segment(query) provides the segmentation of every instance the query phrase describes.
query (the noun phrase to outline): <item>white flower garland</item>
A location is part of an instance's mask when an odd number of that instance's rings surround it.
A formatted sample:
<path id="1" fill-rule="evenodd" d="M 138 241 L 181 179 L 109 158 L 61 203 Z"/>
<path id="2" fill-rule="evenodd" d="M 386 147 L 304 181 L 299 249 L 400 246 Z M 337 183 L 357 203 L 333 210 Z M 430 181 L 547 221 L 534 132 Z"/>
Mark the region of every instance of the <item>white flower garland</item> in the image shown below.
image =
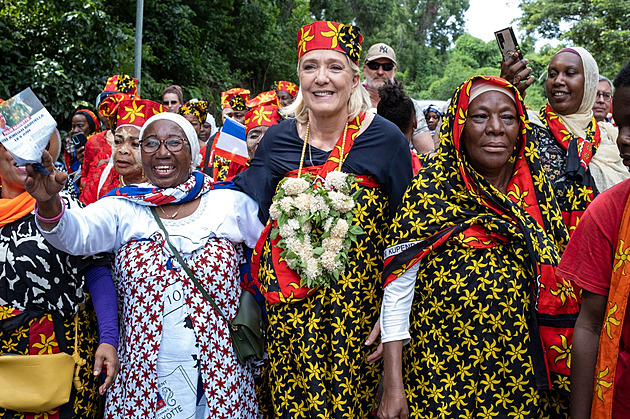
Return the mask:
<path id="1" fill-rule="evenodd" d="M 288 266 L 301 276 L 301 285 L 311 287 L 330 287 L 332 281 L 336 282 L 345 271 L 348 261 L 348 252 L 351 244 L 357 240 L 357 236 L 364 233 L 361 227 L 352 223 L 356 201 L 362 189 L 350 194 L 351 189 L 356 180 L 354 175 L 332 170 L 323 181 L 323 186 L 313 187 L 309 173 L 296 178 L 286 178 L 281 181 L 270 208 L 270 218 L 277 222 L 277 227 L 272 230 L 270 238 L 274 239 L 280 234 L 278 246 L 283 250 L 281 254 Z"/>

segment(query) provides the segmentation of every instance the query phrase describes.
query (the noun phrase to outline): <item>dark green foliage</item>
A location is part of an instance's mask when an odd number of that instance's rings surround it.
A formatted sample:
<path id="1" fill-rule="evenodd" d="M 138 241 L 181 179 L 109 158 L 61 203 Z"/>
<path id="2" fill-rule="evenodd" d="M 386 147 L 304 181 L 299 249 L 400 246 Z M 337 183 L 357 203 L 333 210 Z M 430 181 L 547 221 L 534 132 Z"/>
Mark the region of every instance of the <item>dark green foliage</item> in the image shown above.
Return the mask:
<path id="1" fill-rule="evenodd" d="M 398 77 L 413 98 L 447 100 L 459 84 L 474 74 L 499 74 L 499 54 L 494 42 L 485 42 L 463 33 L 463 15 L 470 4 L 467 0 L 254 0 L 145 0 L 141 97 L 159 100 L 162 89 L 171 83 L 183 86 L 185 101 L 193 97 L 211 100 L 213 114 L 218 118 L 220 91 L 237 86 L 248 88 L 255 94 L 270 89 L 273 82 L 281 79 L 296 82 L 296 33 L 301 26 L 315 19 L 330 19 L 359 26 L 365 38 L 363 56 L 372 43 L 385 42 L 395 48 L 398 58 Z M 0 8 L 0 97 L 7 98 L 30 86 L 58 121 L 62 130 L 69 128 L 71 114 L 79 106 L 93 105 L 108 76 L 115 74 L 133 74 L 136 2 L 127 0 L 6 0 Z M 603 74 L 612 77 L 628 59 L 627 42 L 630 37 L 630 3 L 613 0 L 583 0 L 567 2 L 560 0 L 521 0 L 524 15 L 521 23 L 530 36 L 522 42 L 524 52 L 540 81 L 529 89 L 526 100 L 532 108 L 544 103 L 544 73 L 554 48 L 533 52 L 534 36 L 555 37 L 586 47 L 597 59 Z M 560 21 L 574 24 L 564 34 L 560 29 Z"/>

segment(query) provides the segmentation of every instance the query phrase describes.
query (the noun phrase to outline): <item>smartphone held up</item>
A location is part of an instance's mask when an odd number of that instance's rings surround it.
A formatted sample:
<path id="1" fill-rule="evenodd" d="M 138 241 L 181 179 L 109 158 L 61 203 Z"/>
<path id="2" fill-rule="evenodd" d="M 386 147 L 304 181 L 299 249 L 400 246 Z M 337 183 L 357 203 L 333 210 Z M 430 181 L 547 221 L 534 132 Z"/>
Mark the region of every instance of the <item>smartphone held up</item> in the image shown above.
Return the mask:
<path id="1" fill-rule="evenodd" d="M 507 61 L 516 51 L 518 54 L 519 60 L 524 59 L 522 54 L 517 40 L 512 27 L 509 27 L 504 29 L 494 32 L 497 42 L 503 58 L 503 61 Z"/>

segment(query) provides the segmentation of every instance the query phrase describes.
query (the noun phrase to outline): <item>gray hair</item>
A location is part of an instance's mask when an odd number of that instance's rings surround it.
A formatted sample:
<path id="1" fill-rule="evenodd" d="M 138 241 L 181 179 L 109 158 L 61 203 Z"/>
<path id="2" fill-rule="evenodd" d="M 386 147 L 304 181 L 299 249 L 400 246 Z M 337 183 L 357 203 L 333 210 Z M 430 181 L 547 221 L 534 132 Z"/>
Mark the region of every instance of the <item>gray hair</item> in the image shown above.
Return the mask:
<path id="1" fill-rule="evenodd" d="M 614 93 L 614 89 L 615 91 L 613 84 L 611 80 L 605 76 L 600 74 L 598 82 L 602 82 L 603 81 L 607 82 L 610 86 L 611 88 L 611 92 Z"/>

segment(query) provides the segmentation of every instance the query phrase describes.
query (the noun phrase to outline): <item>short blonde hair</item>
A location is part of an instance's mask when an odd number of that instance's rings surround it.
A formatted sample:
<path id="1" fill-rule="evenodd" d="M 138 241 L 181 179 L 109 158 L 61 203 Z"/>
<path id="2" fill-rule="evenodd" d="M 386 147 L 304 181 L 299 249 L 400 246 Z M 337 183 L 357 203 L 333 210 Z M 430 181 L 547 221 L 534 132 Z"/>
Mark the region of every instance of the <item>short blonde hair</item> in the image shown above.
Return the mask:
<path id="1" fill-rule="evenodd" d="M 371 101 L 369 95 L 366 90 L 359 84 L 354 89 L 348 101 L 348 120 L 354 119 L 360 112 L 369 110 L 371 106 Z M 302 124 L 306 124 L 309 119 L 308 109 L 304 101 L 300 83 L 300 88 L 294 102 L 290 105 L 280 110 L 280 113 L 286 116 L 294 116 L 298 123 Z M 346 55 L 345 55 L 351 70 L 353 78 L 360 74 L 360 68 Z M 297 66 L 298 79 L 300 72 L 300 60 Z"/>

